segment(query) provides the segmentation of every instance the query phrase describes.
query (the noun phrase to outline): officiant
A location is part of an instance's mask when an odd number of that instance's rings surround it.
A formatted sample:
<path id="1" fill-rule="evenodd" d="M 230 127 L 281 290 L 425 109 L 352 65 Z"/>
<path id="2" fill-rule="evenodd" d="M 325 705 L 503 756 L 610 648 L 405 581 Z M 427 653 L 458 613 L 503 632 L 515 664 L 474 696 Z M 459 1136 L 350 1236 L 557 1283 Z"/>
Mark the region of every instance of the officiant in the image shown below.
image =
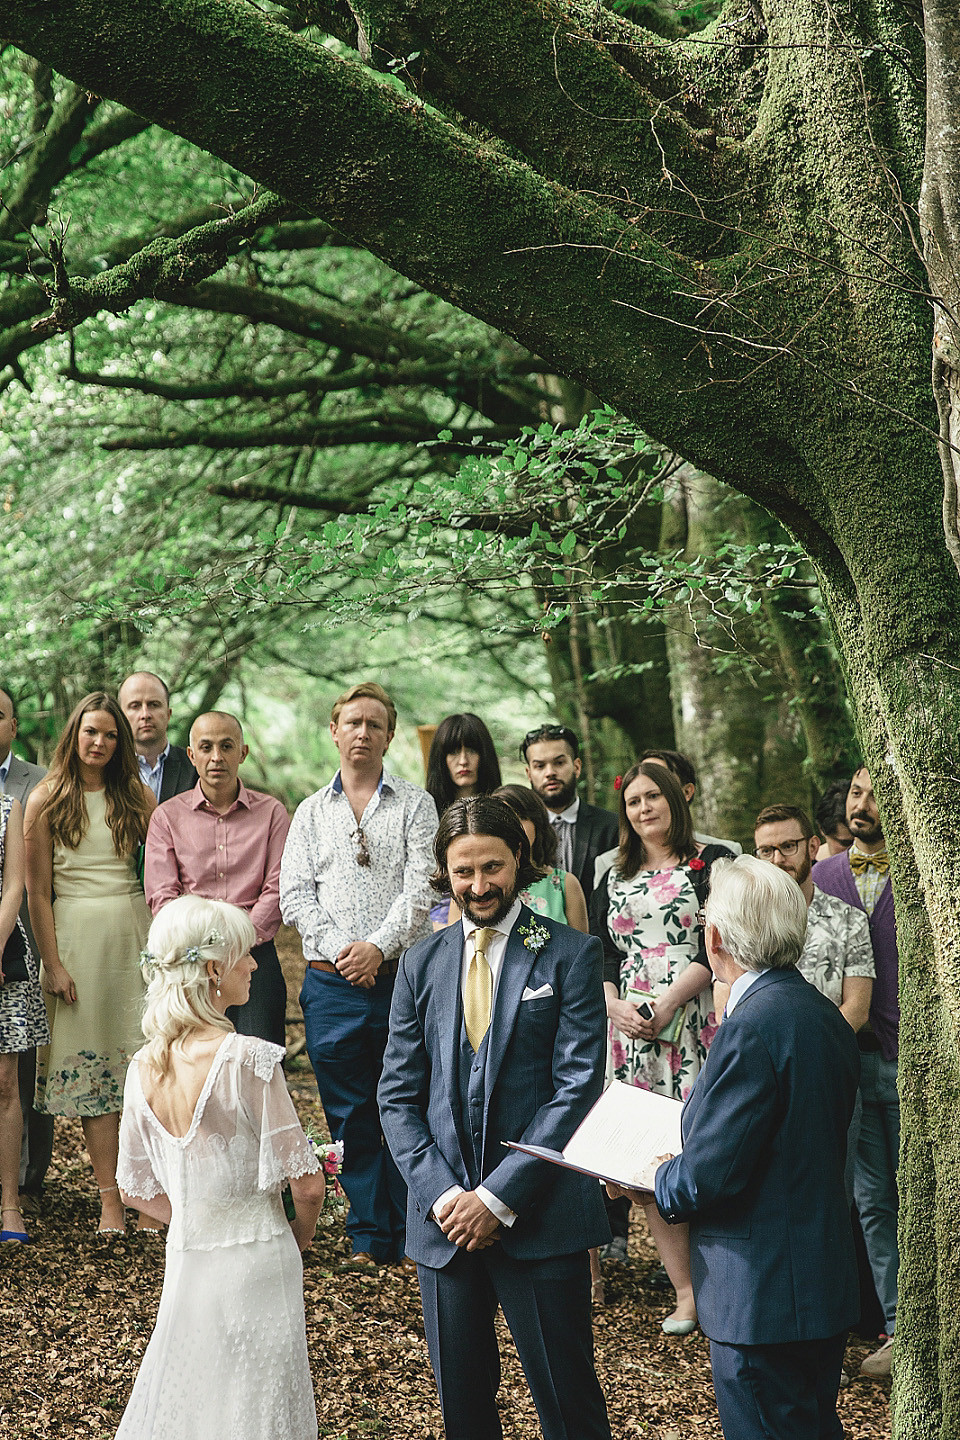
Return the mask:
<path id="1" fill-rule="evenodd" d="M 594 1370 L 588 1249 L 610 1239 L 600 1188 L 596 1181 L 505 1148 L 501 1142 L 518 1140 L 561 1150 L 601 1093 L 605 1058 L 605 1019 L 600 941 L 532 913 L 517 897 L 540 873 L 532 863 L 527 837 L 514 811 L 499 797 L 475 796 L 449 806 L 436 833 L 434 889 L 456 900 L 462 920 L 407 949 L 396 980 L 379 1098 L 384 1136 L 408 1187 L 406 1250 L 417 1262 L 427 1340 L 448 1440 L 501 1440 L 503 1432 L 496 1404 L 501 1365 L 493 1318 L 500 1303 L 539 1414 L 545 1440 L 611 1440 L 605 1402 Z"/>
<path id="2" fill-rule="evenodd" d="M 804 979 L 796 968 L 807 930 L 806 900 L 790 875 L 753 856 L 715 863 L 705 911 L 706 948 L 715 977 L 731 987 L 725 1017 L 682 1116 L 683 1152 L 659 1165 L 655 1179 L 657 1208 L 669 1224 L 689 1223 L 693 1284 L 701 1327 L 709 1338 L 715 1390 L 724 1436 L 731 1440 L 838 1440 L 844 1434 L 835 1410 L 847 1329 L 859 1315 L 857 1273 L 844 1180 L 846 1138 L 860 1073 L 856 1035 L 837 1007 Z"/>

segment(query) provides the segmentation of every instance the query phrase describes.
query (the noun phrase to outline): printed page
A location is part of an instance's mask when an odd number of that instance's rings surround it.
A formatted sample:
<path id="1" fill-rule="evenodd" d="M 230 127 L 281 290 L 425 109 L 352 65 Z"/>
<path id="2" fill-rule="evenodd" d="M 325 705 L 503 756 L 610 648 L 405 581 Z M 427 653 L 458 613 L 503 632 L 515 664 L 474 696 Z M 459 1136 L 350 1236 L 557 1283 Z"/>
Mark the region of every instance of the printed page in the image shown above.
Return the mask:
<path id="1" fill-rule="evenodd" d="M 680 1121 L 682 1102 L 635 1087 L 614 1080 L 564 1148 L 563 1157 L 571 1166 L 612 1179 L 631 1188 L 652 1189 L 658 1157 L 681 1151 Z"/>

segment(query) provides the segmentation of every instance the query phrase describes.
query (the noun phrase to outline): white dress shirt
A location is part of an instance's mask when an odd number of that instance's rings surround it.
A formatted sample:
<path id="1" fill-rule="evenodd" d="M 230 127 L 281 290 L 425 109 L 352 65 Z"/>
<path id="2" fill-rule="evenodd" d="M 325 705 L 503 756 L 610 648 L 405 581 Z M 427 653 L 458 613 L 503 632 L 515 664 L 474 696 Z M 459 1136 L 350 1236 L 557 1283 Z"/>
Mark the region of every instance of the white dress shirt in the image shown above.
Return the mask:
<path id="1" fill-rule="evenodd" d="M 478 928 L 487 928 L 493 932 L 487 943 L 486 957 L 492 973 L 493 993 L 491 1012 L 491 1024 L 496 1005 L 498 982 L 509 936 L 519 917 L 521 905 L 518 899 L 499 923 L 494 926 L 481 927 L 464 915 L 460 918 L 464 937 L 461 966 L 461 994 L 468 970 L 475 953 L 474 934 Z M 516 1221 L 517 1215 L 481 1183 L 476 1188 L 476 1194 L 486 1206 L 504 1226 L 509 1227 Z M 464 1191 L 462 1186 L 457 1185 L 448 1189 L 433 1203 L 432 1212 L 435 1219 L 446 1204 Z"/>
<path id="2" fill-rule="evenodd" d="M 0 793 L 4 793 L 11 763 L 13 753 L 12 749 L 8 751 L 6 756 L 0 764 Z"/>

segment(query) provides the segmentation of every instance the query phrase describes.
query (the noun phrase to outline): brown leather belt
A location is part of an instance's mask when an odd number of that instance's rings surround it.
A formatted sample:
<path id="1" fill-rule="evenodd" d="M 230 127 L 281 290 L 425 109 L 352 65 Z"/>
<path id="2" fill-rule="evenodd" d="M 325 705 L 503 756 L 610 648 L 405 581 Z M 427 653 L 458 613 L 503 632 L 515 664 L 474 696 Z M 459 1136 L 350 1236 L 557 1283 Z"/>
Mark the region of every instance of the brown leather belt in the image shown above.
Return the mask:
<path id="1" fill-rule="evenodd" d="M 377 972 L 377 978 L 384 976 L 394 976 L 398 973 L 399 959 L 383 960 Z M 340 973 L 334 964 L 323 961 L 307 961 L 307 967 L 331 974 L 339 975 Z"/>

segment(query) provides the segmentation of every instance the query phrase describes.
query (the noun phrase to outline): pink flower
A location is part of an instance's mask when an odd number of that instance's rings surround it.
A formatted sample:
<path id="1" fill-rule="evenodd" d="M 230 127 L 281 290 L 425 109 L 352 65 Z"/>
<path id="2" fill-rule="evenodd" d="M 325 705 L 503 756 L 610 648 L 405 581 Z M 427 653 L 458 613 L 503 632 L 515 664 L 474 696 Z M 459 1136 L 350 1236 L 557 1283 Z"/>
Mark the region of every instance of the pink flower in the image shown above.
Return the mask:
<path id="1" fill-rule="evenodd" d="M 704 1048 L 708 1050 L 716 1034 L 719 1027 L 717 1023 L 715 1014 L 711 1011 L 700 1031 L 700 1039 Z"/>
<path id="2" fill-rule="evenodd" d="M 614 1068 L 619 1068 L 625 1065 L 627 1061 L 626 1051 L 622 1043 L 616 1039 L 611 1040 L 611 1057 Z"/>
<path id="3" fill-rule="evenodd" d="M 664 941 L 659 944 L 651 947 L 641 949 L 641 956 L 645 959 L 661 959 L 666 955 L 667 949 L 667 945 Z"/>
<path id="4" fill-rule="evenodd" d="M 669 1065 L 671 1074 L 676 1075 L 680 1073 L 682 1066 L 682 1057 L 678 1048 L 672 1045 L 669 1049 Z"/>
<path id="5" fill-rule="evenodd" d="M 689 914 L 679 916 L 679 920 L 680 924 L 689 929 L 693 923 L 693 916 Z"/>
<path id="6" fill-rule="evenodd" d="M 651 982 L 646 977 L 638 976 L 631 982 L 630 988 L 639 991 L 649 993 L 651 990 Z"/>
<path id="7" fill-rule="evenodd" d="M 680 895 L 681 887 L 672 870 L 653 873 L 649 881 L 649 888 L 656 892 L 658 900 L 662 903 Z"/>
<path id="8" fill-rule="evenodd" d="M 626 935 L 632 934 L 636 927 L 636 923 L 632 916 L 620 914 L 614 917 L 611 923 L 611 928 L 615 933 Z"/>

